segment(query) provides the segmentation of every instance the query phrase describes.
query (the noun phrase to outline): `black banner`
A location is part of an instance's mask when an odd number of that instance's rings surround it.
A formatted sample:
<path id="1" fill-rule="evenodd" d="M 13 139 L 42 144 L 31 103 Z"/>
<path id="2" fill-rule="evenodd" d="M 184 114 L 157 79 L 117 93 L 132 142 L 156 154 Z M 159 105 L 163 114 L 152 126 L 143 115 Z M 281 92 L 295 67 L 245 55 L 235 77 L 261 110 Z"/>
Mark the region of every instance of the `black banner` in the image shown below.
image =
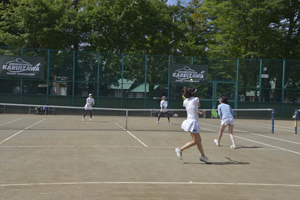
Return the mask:
<path id="1" fill-rule="evenodd" d="M 36 57 L 16 56 L 10 56 L 0 55 L 0 77 L 4 77 L 25 78 L 36 78 L 43 79 L 44 77 L 44 58 L 42 57 Z"/>
<path id="2" fill-rule="evenodd" d="M 208 65 L 197 65 L 177 64 L 171 64 L 170 67 L 170 83 L 175 84 L 199 84 L 203 85 L 207 83 Z"/>

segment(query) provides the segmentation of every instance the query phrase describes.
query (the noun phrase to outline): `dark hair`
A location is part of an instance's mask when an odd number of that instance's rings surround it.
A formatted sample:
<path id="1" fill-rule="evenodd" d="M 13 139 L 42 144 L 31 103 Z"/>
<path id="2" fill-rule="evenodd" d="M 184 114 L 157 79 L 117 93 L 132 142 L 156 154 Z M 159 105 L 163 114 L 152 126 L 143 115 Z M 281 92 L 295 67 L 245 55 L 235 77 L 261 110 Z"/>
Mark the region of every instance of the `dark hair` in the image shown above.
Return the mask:
<path id="1" fill-rule="evenodd" d="M 183 89 L 184 93 L 182 94 L 187 98 L 189 98 L 195 96 L 197 89 L 194 87 L 189 87 L 188 90 L 185 86 Z"/>
<path id="2" fill-rule="evenodd" d="M 228 99 L 224 96 L 220 97 L 219 100 L 223 103 L 228 104 Z"/>

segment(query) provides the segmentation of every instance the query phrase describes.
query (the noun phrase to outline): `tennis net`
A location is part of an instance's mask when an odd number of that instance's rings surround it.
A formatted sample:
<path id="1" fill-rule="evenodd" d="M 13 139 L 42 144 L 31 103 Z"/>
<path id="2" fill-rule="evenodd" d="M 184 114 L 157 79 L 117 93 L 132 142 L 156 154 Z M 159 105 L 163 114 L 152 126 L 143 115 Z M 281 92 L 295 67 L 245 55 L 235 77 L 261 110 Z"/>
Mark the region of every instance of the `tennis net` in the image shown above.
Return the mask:
<path id="1" fill-rule="evenodd" d="M 17 115 L 19 117 L 23 116 L 26 119 L 47 119 L 43 122 L 36 126 L 32 127 L 32 129 L 47 129 L 52 130 L 56 129 L 61 130 L 117 130 L 144 131 L 159 131 L 174 132 L 181 131 L 181 124 L 186 118 L 186 109 L 169 109 L 161 113 L 160 109 L 128 109 L 106 108 L 93 108 L 92 113 L 92 117 L 93 123 L 89 123 L 89 112 L 88 110 L 83 123 L 82 120 L 85 111 L 84 107 L 61 106 L 47 105 L 18 104 L 0 103 L 0 113 L 2 116 L 11 116 L 6 118 L 13 119 L 13 116 Z M 254 127 L 259 126 L 264 127 L 263 132 L 270 132 L 274 133 L 274 109 L 269 108 L 265 109 L 233 109 L 234 113 L 235 123 L 242 125 L 247 133 L 247 130 L 252 131 Z M 199 116 L 199 121 L 200 127 L 205 127 L 218 129 L 221 121 L 216 119 L 211 115 L 211 109 L 198 109 L 201 113 Z M 9 124 L 0 126 L 0 129 L 22 129 L 21 127 L 17 127 L 22 123 L 15 124 L 10 126 Z M 246 131 L 246 123 L 249 127 Z M 161 116 L 158 123 L 158 116 Z M 170 123 L 167 118 L 169 115 Z M 262 129 L 259 130 L 261 133 Z"/>

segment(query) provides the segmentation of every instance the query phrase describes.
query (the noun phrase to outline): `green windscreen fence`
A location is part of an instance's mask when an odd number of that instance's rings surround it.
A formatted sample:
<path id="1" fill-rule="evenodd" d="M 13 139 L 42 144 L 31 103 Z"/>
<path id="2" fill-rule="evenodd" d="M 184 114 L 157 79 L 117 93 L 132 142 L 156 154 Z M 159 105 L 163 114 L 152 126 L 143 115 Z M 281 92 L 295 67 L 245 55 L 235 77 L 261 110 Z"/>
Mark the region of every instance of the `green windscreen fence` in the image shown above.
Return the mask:
<path id="1" fill-rule="evenodd" d="M 43 78 L 19 78 L 0 76 L 0 103 L 33 104 L 67 106 L 84 106 L 86 99 L 91 92 L 95 101 L 95 106 L 101 108 L 147 109 L 158 108 L 162 96 L 166 96 L 171 109 L 182 109 L 182 92 L 183 87 L 195 86 L 198 90 L 197 95 L 200 99 L 201 108 L 208 109 L 216 108 L 219 103 L 218 98 L 224 95 L 229 98 L 229 104 L 235 109 L 252 109 L 275 108 L 275 118 L 292 118 L 295 109 L 300 107 L 300 77 L 298 73 L 300 69 L 300 60 L 237 59 L 229 58 L 213 58 L 147 55 L 102 53 L 103 52 L 89 52 L 22 48 L 0 47 L 0 56 L 9 56 L 39 57 L 44 59 L 44 73 Z M 179 64 L 183 66 L 204 65 L 208 66 L 207 77 L 207 82 L 203 85 L 191 82 L 173 84 L 170 80 L 170 72 L 173 64 Z M 183 74 L 188 76 L 187 72 Z"/>

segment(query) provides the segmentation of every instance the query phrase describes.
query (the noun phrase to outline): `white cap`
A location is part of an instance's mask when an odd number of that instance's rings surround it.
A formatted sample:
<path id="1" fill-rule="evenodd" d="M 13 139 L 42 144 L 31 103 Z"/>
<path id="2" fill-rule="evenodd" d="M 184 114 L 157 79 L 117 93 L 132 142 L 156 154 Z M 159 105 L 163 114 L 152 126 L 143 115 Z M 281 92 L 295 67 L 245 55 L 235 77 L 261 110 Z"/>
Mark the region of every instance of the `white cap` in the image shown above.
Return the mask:
<path id="1" fill-rule="evenodd" d="M 92 96 L 92 93 L 90 93 L 89 96 Z"/>

